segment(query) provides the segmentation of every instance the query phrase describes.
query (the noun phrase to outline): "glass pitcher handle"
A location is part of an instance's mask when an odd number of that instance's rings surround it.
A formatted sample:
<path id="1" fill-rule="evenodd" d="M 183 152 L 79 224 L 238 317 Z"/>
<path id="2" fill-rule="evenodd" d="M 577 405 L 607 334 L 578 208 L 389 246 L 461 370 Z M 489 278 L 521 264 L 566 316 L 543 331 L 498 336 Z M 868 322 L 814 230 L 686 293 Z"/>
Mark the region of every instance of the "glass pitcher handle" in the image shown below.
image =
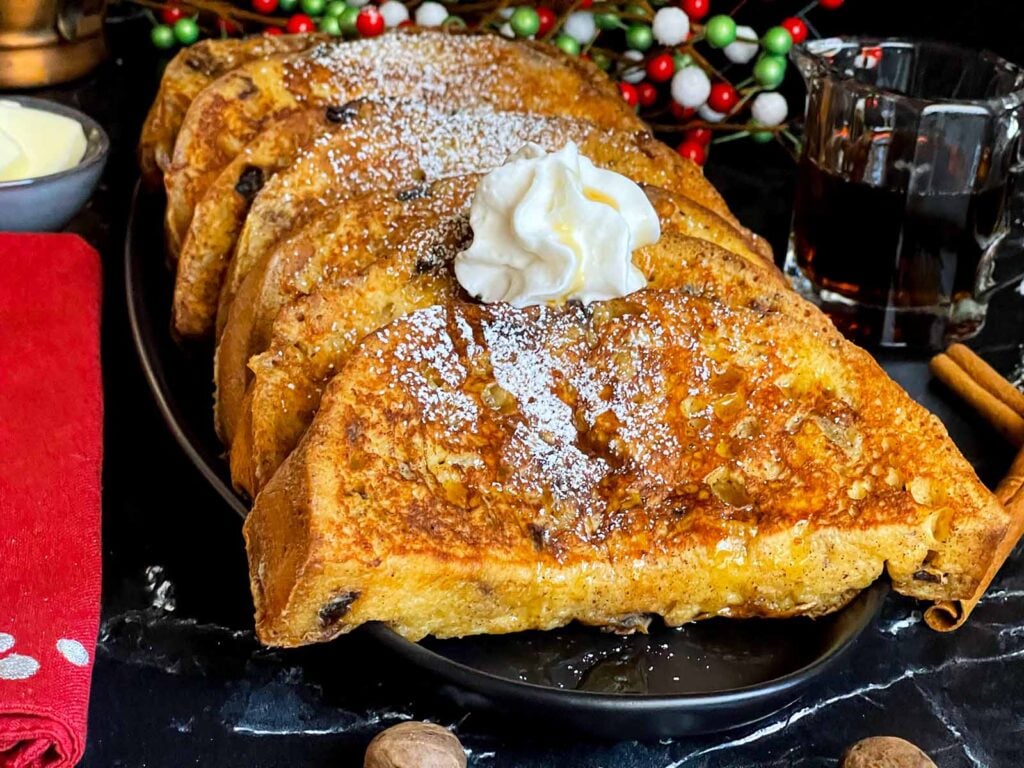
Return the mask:
<path id="1" fill-rule="evenodd" d="M 1005 205 L 1006 224 L 1001 233 L 988 244 L 981 259 L 975 293 L 977 299 L 986 302 L 995 293 L 1020 281 L 1024 276 L 1024 140 L 1018 136 L 1014 164 L 1010 167 L 1007 182 L 1008 187 Z"/>

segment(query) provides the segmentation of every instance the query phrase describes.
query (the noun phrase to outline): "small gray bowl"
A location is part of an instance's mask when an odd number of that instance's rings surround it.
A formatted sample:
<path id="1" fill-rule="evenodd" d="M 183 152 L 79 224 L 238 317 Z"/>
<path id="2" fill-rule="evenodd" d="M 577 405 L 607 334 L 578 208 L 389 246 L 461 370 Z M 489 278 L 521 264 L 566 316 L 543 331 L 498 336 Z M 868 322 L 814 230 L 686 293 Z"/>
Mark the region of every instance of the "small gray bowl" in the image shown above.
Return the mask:
<path id="1" fill-rule="evenodd" d="M 96 187 L 108 157 L 110 146 L 109 137 L 96 121 L 75 109 L 47 100 L 30 97 L 1 95 L 0 100 L 17 102 L 26 107 L 47 111 L 74 119 L 82 125 L 87 141 L 86 151 L 79 164 L 65 171 L 33 178 L 0 182 L 0 231 L 55 231 L 61 229 L 85 204 Z"/>

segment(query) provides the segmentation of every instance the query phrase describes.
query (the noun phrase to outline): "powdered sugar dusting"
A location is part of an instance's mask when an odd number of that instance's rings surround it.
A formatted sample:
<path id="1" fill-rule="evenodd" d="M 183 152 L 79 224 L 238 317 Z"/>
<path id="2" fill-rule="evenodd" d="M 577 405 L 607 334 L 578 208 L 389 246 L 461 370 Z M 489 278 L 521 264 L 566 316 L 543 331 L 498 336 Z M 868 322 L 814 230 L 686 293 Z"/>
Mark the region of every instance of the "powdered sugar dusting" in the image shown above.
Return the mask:
<path id="1" fill-rule="evenodd" d="M 471 320 L 462 304 L 420 310 L 377 333 L 380 340 L 394 342 L 391 383 L 409 393 L 430 423 L 443 425 L 438 439 L 458 453 L 467 433 L 484 435 L 506 469 L 490 482 L 489 492 L 512 495 L 527 501 L 537 514 L 531 524 L 545 538 L 565 530 L 586 538 L 602 535 L 623 502 L 615 489 L 625 483 L 636 493 L 651 483 L 664 482 L 654 471 L 663 457 L 678 454 L 679 446 L 665 419 L 666 397 L 664 377 L 649 352 L 666 340 L 656 320 L 639 315 L 619 358 L 604 349 L 590 309 L 575 305 L 518 310 L 503 304 L 490 305 Z"/>
<path id="2" fill-rule="evenodd" d="M 253 201 L 240 242 L 239 263 L 252 263 L 286 232 L 308 222 L 347 199 L 371 189 L 386 188 L 407 196 L 417 195 L 416 184 L 453 176 L 484 172 L 499 165 L 528 141 L 554 149 L 571 139 L 581 141 L 591 136 L 606 133 L 582 121 L 495 111 L 486 105 L 457 109 L 422 100 L 387 99 L 376 96 L 353 105 L 353 118 L 341 125 L 329 126 L 300 151 L 293 163 L 270 178 Z"/>
<path id="3" fill-rule="evenodd" d="M 303 52 L 262 58 L 243 65 L 209 86 L 196 98 L 182 128 L 175 149 L 175 168 L 166 177 L 170 207 L 187 219 L 212 180 L 237 151 L 262 131 L 267 121 L 309 107 L 338 105 L 365 96 L 413 98 L 453 108 L 481 105 L 546 114 L 576 115 L 604 125 L 640 130 L 641 123 L 615 94 L 606 78 L 584 74 L 579 67 L 563 67 L 553 55 L 490 35 L 453 35 L 438 31 L 395 32 L 369 39 L 325 42 Z"/>
<path id="4" fill-rule="evenodd" d="M 414 396 L 426 420 L 440 424 L 448 431 L 473 430 L 479 414 L 476 402 L 459 388 L 466 382 L 466 369 L 459 360 L 446 327 L 444 307 L 436 306 L 407 316 L 407 322 L 413 333 L 411 338 L 405 337 L 396 345 L 394 352 L 397 359 L 414 365 L 391 369 L 395 380 Z M 385 328 L 380 334 L 386 339 L 389 331 Z"/>
<path id="5" fill-rule="evenodd" d="M 665 405 L 666 387 L 663 370 L 655 363 L 650 351 L 661 347 L 668 341 L 663 328 L 655 320 L 647 319 L 645 323 L 631 329 L 629 343 L 619 353 L 628 356 L 628 369 L 634 374 L 626 377 L 613 375 L 608 369 L 603 369 L 592 379 L 582 378 L 579 383 L 579 391 L 584 404 L 587 423 L 594 424 L 605 411 L 612 411 L 618 424 L 619 448 L 624 450 L 628 447 L 637 466 L 648 470 L 657 463 L 651 459 L 674 454 L 679 450 L 677 439 L 662 416 Z M 611 392 L 613 396 L 606 398 L 601 395 L 605 392 Z M 659 481 L 663 479 L 655 473 L 653 477 Z"/>
<path id="6" fill-rule="evenodd" d="M 550 333 L 556 338 L 570 338 L 568 330 L 582 320 L 582 310 L 575 307 L 567 311 L 541 308 L 535 323 L 507 305 L 497 305 L 491 317 L 483 323 L 483 335 L 489 350 L 494 381 L 516 399 L 523 421 L 517 425 L 509 446 L 508 461 L 519 469 L 514 482 L 538 493 L 549 487 L 556 501 L 584 500 L 595 497 L 597 485 L 610 469 L 604 459 L 587 455 L 575 445 L 577 434 L 572 407 L 561 399 L 556 392 L 556 377 L 567 374 L 565 363 L 546 347 Z"/>

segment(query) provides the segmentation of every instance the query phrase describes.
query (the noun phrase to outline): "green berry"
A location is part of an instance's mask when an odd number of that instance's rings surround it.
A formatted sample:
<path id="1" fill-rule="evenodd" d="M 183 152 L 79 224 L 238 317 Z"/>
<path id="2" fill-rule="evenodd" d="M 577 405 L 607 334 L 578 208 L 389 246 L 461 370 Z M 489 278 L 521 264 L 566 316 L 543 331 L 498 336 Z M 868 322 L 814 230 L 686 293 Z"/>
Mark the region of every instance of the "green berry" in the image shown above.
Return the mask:
<path id="1" fill-rule="evenodd" d="M 788 30 L 780 26 L 776 26 L 768 30 L 765 34 L 762 42 L 763 46 L 768 53 L 778 55 L 786 55 L 792 47 L 793 41 L 791 34 Z"/>
<path id="2" fill-rule="evenodd" d="M 317 17 L 323 15 L 326 7 L 326 0 L 301 0 L 301 8 L 304 13 L 312 17 Z"/>
<path id="3" fill-rule="evenodd" d="M 538 13 L 534 8 L 527 6 L 520 6 L 515 9 L 509 21 L 512 29 L 518 37 L 526 38 L 536 34 L 539 30 L 540 20 Z"/>
<path id="4" fill-rule="evenodd" d="M 195 19 L 191 18 L 182 18 L 177 21 L 174 26 L 174 35 L 178 42 L 183 45 L 190 45 L 194 43 L 199 39 L 200 33 L 199 27 Z"/>
<path id="5" fill-rule="evenodd" d="M 296 10 L 299 6 L 300 0 L 279 0 L 277 10 L 285 14 L 289 14 Z"/>
<path id="6" fill-rule="evenodd" d="M 709 19 L 704 28 L 704 34 L 705 38 L 712 47 L 719 48 L 724 48 L 736 40 L 737 34 L 736 22 L 730 17 L 723 14 L 719 14 Z"/>
<path id="7" fill-rule="evenodd" d="M 625 38 L 627 46 L 632 49 L 639 51 L 647 51 L 653 44 L 654 40 L 652 31 L 649 26 L 642 24 L 633 24 L 626 28 Z"/>
<path id="8" fill-rule="evenodd" d="M 617 14 L 613 12 L 602 12 L 594 14 L 594 20 L 598 29 L 606 31 L 616 29 L 622 26 Z"/>
<path id="9" fill-rule="evenodd" d="M 580 45 L 575 39 L 566 34 L 558 34 L 553 43 L 563 52 L 571 56 L 578 56 L 580 52 Z"/>
<path id="10" fill-rule="evenodd" d="M 598 51 L 592 51 L 591 57 L 592 62 L 600 69 L 606 71 L 610 70 L 613 62 L 612 62 L 611 58 L 602 52 Z"/>
<path id="11" fill-rule="evenodd" d="M 449 15 L 441 24 L 441 28 L 446 29 L 466 29 L 468 26 L 466 22 L 462 17 L 455 15 Z"/>
<path id="12" fill-rule="evenodd" d="M 154 46 L 159 49 L 168 49 L 174 46 L 176 42 L 175 32 L 170 26 L 163 24 L 158 24 L 153 27 L 151 31 L 151 40 Z"/>
<path id="13" fill-rule="evenodd" d="M 783 56 L 771 55 L 764 55 L 755 63 L 753 70 L 753 75 L 756 82 L 764 88 L 771 90 L 778 88 L 785 76 L 786 66 L 786 60 Z"/>
<path id="14" fill-rule="evenodd" d="M 347 6 L 338 18 L 340 27 L 343 33 L 347 35 L 351 35 L 356 33 L 356 23 L 360 10 L 359 8 Z"/>
<path id="15" fill-rule="evenodd" d="M 336 18 L 340 17 L 348 6 L 343 0 L 331 0 L 326 6 L 324 12 L 326 16 Z"/>
<path id="16" fill-rule="evenodd" d="M 320 31 L 326 34 L 334 36 L 340 36 L 342 32 L 341 26 L 338 18 L 334 16 L 325 16 L 319 20 L 318 25 Z"/>
<path id="17" fill-rule="evenodd" d="M 762 144 L 770 142 L 774 139 L 774 133 L 771 131 L 755 131 L 750 134 L 752 140 L 756 143 Z"/>
<path id="18" fill-rule="evenodd" d="M 693 64 L 693 57 L 689 54 L 678 50 L 673 53 L 674 71 L 677 72 L 692 64 Z"/>

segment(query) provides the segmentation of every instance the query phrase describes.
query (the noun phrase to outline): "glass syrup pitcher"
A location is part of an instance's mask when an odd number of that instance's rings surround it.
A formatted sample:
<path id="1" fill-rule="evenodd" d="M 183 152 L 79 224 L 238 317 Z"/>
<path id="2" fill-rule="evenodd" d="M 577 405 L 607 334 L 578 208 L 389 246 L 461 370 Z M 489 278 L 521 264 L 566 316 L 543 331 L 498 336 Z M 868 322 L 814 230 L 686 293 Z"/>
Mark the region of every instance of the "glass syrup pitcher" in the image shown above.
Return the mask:
<path id="1" fill-rule="evenodd" d="M 846 335 L 863 344 L 897 347 L 936 348 L 971 337 L 982 328 L 991 293 L 1024 277 L 1024 253 L 1012 245 L 1011 231 L 1020 234 L 1024 186 L 1016 177 L 1024 167 L 1020 134 L 1024 115 L 1024 69 L 993 55 L 942 43 L 858 38 L 831 38 L 809 42 L 791 54 L 807 85 L 806 121 L 791 235 L 784 269 L 798 291 L 820 305 Z"/>

